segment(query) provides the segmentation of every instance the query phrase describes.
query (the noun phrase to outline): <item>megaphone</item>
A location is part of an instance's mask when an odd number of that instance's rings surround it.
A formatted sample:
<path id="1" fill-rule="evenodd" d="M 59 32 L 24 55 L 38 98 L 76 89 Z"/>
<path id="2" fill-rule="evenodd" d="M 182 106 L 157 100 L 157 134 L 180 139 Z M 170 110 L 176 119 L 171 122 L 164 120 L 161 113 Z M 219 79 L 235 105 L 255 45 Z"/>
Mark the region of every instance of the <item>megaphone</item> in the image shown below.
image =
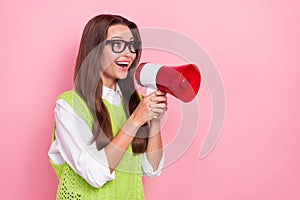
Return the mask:
<path id="1" fill-rule="evenodd" d="M 198 92 L 200 86 L 201 80 L 201 76 L 197 66 L 193 64 L 189 64 L 177 66 L 168 66 L 160 64 L 150 63 L 141 63 L 137 68 L 135 73 L 135 77 L 138 84 L 145 87 L 150 88 L 154 90 L 159 90 L 170 94 L 174 96 L 182 101 L 186 103 L 194 99 Z"/>

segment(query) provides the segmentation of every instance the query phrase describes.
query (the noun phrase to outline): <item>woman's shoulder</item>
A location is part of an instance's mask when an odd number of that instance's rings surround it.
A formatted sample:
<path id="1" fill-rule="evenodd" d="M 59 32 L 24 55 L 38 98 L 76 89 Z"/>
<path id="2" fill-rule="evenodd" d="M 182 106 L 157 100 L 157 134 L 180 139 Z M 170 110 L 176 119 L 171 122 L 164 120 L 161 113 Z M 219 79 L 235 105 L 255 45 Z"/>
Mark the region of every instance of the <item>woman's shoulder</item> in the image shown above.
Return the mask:
<path id="1" fill-rule="evenodd" d="M 89 126 L 92 127 L 93 123 L 93 119 L 92 114 L 86 102 L 79 94 L 75 89 L 71 89 L 63 92 L 57 97 L 57 102 L 62 100 L 66 102 L 82 119 L 84 119 Z"/>
<path id="2" fill-rule="evenodd" d="M 57 102 L 62 100 L 69 104 L 73 109 L 76 108 L 78 108 L 87 107 L 86 102 L 79 94 L 75 89 L 71 89 L 63 92 L 59 95 L 58 96 L 56 99 Z"/>
<path id="3" fill-rule="evenodd" d="M 66 99 L 74 98 L 75 95 L 78 95 L 76 91 L 73 89 L 69 90 L 68 90 L 61 93 L 57 96 L 57 100 L 61 99 L 68 100 Z"/>

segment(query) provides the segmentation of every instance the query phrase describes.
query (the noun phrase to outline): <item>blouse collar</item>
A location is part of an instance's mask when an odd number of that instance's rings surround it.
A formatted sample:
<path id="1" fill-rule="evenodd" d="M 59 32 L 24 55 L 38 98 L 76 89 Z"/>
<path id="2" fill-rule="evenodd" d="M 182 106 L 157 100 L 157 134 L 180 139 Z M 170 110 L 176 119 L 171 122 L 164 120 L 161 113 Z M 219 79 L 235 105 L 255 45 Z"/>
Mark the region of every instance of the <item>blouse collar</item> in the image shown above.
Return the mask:
<path id="1" fill-rule="evenodd" d="M 114 90 L 107 87 L 103 85 L 102 94 L 102 99 L 104 99 L 109 102 L 109 103 L 113 105 L 118 106 L 121 104 L 121 99 L 122 93 L 119 86 L 118 85 L 117 83 L 116 85 L 116 89 Z"/>

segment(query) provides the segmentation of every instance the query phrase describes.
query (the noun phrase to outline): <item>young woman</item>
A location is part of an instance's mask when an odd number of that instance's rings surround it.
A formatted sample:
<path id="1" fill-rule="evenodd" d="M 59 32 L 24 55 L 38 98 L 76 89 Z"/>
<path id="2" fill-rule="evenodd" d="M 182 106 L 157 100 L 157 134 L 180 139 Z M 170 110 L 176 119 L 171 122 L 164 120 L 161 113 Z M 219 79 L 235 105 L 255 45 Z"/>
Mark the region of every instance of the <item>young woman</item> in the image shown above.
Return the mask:
<path id="1" fill-rule="evenodd" d="M 118 199 L 144 199 L 144 195 L 142 183 L 142 175 L 153 177 L 159 175 L 162 169 L 164 160 L 163 155 L 160 128 L 160 120 L 167 108 L 167 101 L 166 94 L 160 91 L 155 92 L 143 97 L 136 92 L 134 85 L 134 74 L 141 55 L 141 39 L 136 24 L 118 15 L 98 15 L 90 20 L 86 25 L 81 40 L 74 76 L 74 89 L 63 93 L 57 98 L 55 109 L 55 124 L 53 134 L 53 141 L 48 153 L 52 164 L 59 178 L 59 184 L 56 199 L 71 199 L 82 200 L 105 199 L 109 200 Z"/>

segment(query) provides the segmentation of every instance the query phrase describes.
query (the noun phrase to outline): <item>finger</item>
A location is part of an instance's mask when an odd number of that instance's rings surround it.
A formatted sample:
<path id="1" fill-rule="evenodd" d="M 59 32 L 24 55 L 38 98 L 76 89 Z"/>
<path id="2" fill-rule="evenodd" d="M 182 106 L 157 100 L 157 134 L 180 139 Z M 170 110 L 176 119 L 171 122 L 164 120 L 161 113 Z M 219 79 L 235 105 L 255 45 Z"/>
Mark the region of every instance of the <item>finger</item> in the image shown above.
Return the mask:
<path id="1" fill-rule="evenodd" d="M 161 96 L 165 96 L 167 94 L 164 92 L 159 90 L 155 92 L 157 94 L 155 95 Z"/>
<path id="2" fill-rule="evenodd" d="M 153 113 L 152 115 L 152 119 L 156 119 L 160 118 L 160 114 L 156 113 Z"/>
<path id="3" fill-rule="evenodd" d="M 159 108 L 164 109 L 168 106 L 167 105 L 166 103 L 155 103 L 157 104 L 153 104 L 152 103 L 151 108 Z"/>
<path id="4" fill-rule="evenodd" d="M 164 109 L 160 108 L 151 108 L 151 111 L 156 114 L 162 114 L 164 111 Z"/>
<path id="5" fill-rule="evenodd" d="M 144 96 L 144 98 L 150 98 L 158 95 L 155 93 L 158 91 L 155 91 L 149 94 Z"/>
<path id="6" fill-rule="evenodd" d="M 154 96 L 149 99 L 153 102 L 166 102 L 167 100 L 168 99 L 164 96 Z"/>

